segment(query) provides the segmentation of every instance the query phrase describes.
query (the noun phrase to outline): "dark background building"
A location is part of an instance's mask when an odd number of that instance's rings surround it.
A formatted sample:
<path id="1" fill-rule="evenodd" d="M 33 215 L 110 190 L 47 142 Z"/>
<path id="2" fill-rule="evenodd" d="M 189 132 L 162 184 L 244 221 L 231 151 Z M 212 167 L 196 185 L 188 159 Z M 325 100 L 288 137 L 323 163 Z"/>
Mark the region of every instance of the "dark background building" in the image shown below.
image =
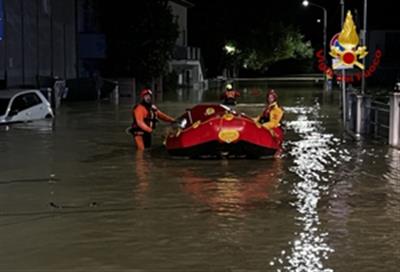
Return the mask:
<path id="1" fill-rule="evenodd" d="M 0 0 L 0 9 L 2 36 L 0 43 L 0 78 L 2 87 L 31 86 L 35 86 L 39 76 L 49 77 L 76 78 L 77 72 L 77 40 L 76 1 L 68 0 Z"/>

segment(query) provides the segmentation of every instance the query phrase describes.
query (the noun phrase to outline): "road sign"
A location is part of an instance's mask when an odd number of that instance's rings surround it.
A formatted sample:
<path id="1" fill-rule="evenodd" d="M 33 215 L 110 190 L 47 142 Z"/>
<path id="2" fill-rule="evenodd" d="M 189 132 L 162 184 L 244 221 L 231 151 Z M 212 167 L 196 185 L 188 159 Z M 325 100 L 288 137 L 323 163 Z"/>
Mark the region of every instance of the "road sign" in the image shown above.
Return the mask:
<path id="1" fill-rule="evenodd" d="M 334 70 L 352 69 L 354 68 L 354 65 L 347 65 L 341 64 L 343 65 L 336 66 L 337 63 L 341 61 L 337 58 L 333 58 L 332 61 L 332 67 L 335 67 Z"/>

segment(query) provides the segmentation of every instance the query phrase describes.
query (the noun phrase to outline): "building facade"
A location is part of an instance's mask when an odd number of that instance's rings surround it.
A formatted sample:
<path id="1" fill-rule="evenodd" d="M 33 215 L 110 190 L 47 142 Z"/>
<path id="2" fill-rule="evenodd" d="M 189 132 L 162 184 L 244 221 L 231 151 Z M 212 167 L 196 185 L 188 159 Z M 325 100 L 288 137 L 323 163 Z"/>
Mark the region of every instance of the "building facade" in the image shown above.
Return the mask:
<path id="1" fill-rule="evenodd" d="M 77 19 L 77 0 L 0 0 L 0 33 L 1 37 L 0 44 L 0 81 L 3 88 L 22 87 L 35 86 L 39 76 L 48 77 L 59 77 L 67 79 L 76 78 L 77 72 Z"/>
<path id="2" fill-rule="evenodd" d="M 174 71 L 178 76 L 178 85 L 182 86 L 198 88 L 205 87 L 206 83 L 204 79 L 203 68 L 202 70 L 201 52 L 200 48 L 192 47 L 187 44 L 188 36 L 187 20 L 188 16 L 188 9 L 194 6 L 193 4 L 184 0 L 171 0 L 169 3 L 174 17 L 179 27 L 179 36 L 176 42 L 173 58 L 170 62 L 170 72 Z"/>
<path id="3" fill-rule="evenodd" d="M 367 64 L 370 66 L 374 56 L 374 52 L 379 48 L 382 52 L 382 58 L 377 70 L 374 74 L 375 75 L 371 78 L 371 82 L 378 85 L 383 86 L 393 87 L 395 82 L 400 81 L 400 30 L 373 30 L 368 33 L 368 49 L 369 53 L 367 57 L 368 61 Z"/>

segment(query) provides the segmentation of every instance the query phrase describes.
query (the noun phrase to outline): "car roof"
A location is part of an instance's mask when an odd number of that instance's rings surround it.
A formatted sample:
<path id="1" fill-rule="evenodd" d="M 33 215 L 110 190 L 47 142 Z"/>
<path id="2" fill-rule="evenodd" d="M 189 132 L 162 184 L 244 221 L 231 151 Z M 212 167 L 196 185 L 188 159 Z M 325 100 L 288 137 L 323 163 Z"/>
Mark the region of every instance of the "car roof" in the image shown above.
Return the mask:
<path id="1" fill-rule="evenodd" d="M 19 94 L 27 93 L 32 92 L 36 92 L 39 90 L 31 89 L 11 89 L 9 90 L 0 90 L 0 98 L 12 98 L 14 95 Z"/>

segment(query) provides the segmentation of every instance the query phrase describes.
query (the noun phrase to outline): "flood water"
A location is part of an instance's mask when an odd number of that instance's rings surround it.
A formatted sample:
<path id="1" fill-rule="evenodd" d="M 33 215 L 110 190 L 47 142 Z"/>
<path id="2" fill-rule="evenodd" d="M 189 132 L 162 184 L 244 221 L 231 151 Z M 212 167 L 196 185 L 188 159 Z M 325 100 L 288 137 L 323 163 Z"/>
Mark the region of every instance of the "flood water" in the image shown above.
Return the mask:
<path id="1" fill-rule="evenodd" d="M 338 92 L 328 93 L 313 87 L 291 88 L 278 86 L 277 91 L 285 111 L 286 144 L 283 159 L 245 160 L 192 160 L 169 158 L 162 145 L 166 125 L 160 124 L 153 138 L 153 148 L 143 154 L 136 153 L 131 138 L 124 132 L 131 122 L 129 101 L 123 99 L 118 107 L 109 102 L 82 102 L 61 105 L 54 122 L 43 121 L 0 128 L 0 271 L 272 271 L 335 271 L 342 272 L 365 271 L 400 271 L 400 151 L 376 141 L 355 142 L 341 130 Z M 164 95 L 164 101 L 157 104 L 163 111 L 177 117 L 187 108 L 200 101 L 216 101 L 217 92 L 213 90 L 199 92 L 181 91 Z M 262 110 L 267 85 L 260 83 L 244 83 L 239 86 L 242 95 L 238 109 L 255 116 Z"/>

